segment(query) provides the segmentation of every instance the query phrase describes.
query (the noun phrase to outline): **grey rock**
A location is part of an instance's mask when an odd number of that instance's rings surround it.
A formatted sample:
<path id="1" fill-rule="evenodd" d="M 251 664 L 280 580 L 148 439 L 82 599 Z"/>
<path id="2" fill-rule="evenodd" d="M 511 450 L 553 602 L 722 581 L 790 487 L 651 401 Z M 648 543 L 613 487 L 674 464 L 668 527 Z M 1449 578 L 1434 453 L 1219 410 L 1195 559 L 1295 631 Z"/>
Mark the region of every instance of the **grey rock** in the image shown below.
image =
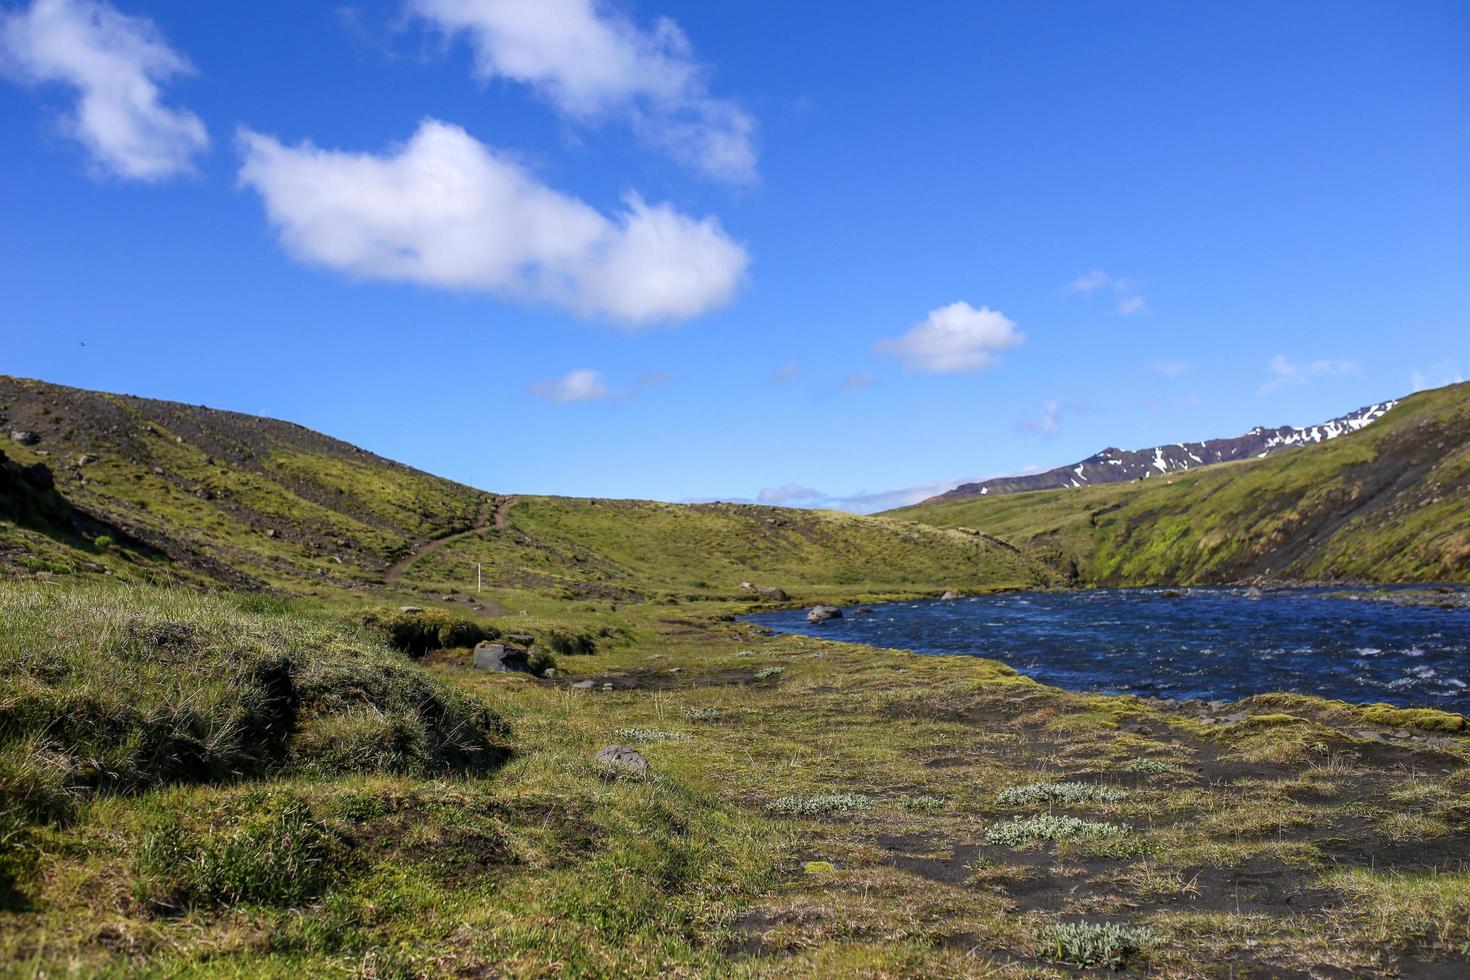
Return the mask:
<path id="1" fill-rule="evenodd" d="M 484 641 L 474 648 L 472 659 L 473 667 L 494 672 L 514 672 L 531 673 L 528 663 L 528 655 L 526 651 L 499 643 Z"/>
<path id="2" fill-rule="evenodd" d="M 840 619 L 843 615 L 841 609 L 835 606 L 818 605 L 809 610 L 806 618 L 809 623 L 818 623 L 833 619 Z"/>
<path id="3" fill-rule="evenodd" d="M 16 443 L 23 446 L 31 446 L 35 445 L 40 441 L 39 437 L 36 433 L 25 430 L 13 430 L 10 434 L 10 438 Z"/>
<path id="4" fill-rule="evenodd" d="M 98 462 L 98 456 L 91 454 L 84 453 L 78 456 L 77 463 L 80 466 L 86 466 Z"/>
<path id="5" fill-rule="evenodd" d="M 789 601 L 789 595 L 782 589 L 775 587 L 758 585 L 748 581 L 744 581 L 739 584 L 744 591 L 752 592 L 775 601 Z"/>
<path id="6" fill-rule="evenodd" d="M 403 613 L 420 613 L 424 611 L 422 607 L 420 607 L 409 605 L 399 606 L 399 611 Z"/>
<path id="7" fill-rule="evenodd" d="M 529 647 L 533 645 L 535 641 L 535 636 L 525 633 L 514 633 L 512 634 L 507 634 L 506 639 L 514 644 L 525 647 Z"/>
<path id="8" fill-rule="evenodd" d="M 639 777 L 646 777 L 649 767 L 646 758 L 636 750 L 627 746 L 614 744 L 605 747 L 595 754 L 595 761 L 602 766 L 618 772 Z"/>
<path id="9" fill-rule="evenodd" d="M 1259 600 L 1264 596 L 1262 591 L 1259 587 L 1251 586 L 1246 593 L 1246 598 L 1253 601 Z"/>
<path id="10" fill-rule="evenodd" d="M 946 591 L 941 597 L 941 601 L 951 601 L 963 598 L 962 594 L 954 591 Z"/>
<path id="11" fill-rule="evenodd" d="M 595 686 L 594 682 L 590 680 L 577 681 L 571 685 L 571 688 L 577 690 L 592 690 Z"/>
<path id="12" fill-rule="evenodd" d="M 211 501 L 214 499 L 214 495 L 212 491 L 206 488 L 202 488 L 195 493 L 195 496 L 199 499 L 205 501 Z"/>
<path id="13" fill-rule="evenodd" d="M 553 679 L 559 676 L 559 673 L 556 668 L 546 668 L 542 673 L 542 677 L 549 679 Z"/>

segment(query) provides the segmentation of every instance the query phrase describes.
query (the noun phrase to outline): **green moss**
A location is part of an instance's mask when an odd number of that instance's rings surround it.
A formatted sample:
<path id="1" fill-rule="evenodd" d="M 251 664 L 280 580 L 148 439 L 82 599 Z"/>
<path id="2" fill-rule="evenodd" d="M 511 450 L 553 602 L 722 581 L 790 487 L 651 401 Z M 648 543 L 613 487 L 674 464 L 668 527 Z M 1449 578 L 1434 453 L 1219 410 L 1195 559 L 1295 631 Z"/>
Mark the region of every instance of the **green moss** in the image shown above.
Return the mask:
<path id="1" fill-rule="evenodd" d="M 1392 727 L 1440 733 L 1460 733 L 1467 729 L 1467 720 L 1463 715 L 1426 708 L 1398 708 L 1383 703 L 1364 708 L 1363 716 L 1366 721 Z"/>

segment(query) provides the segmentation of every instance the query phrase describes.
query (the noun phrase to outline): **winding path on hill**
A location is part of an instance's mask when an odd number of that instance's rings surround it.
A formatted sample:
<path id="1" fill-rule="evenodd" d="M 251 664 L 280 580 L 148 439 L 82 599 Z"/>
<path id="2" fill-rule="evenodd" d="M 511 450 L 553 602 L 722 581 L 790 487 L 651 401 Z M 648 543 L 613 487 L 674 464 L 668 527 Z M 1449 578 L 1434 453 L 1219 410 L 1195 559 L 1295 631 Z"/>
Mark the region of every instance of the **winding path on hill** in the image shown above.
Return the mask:
<path id="1" fill-rule="evenodd" d="M 403 573 L 409 566 L 428 555 L 454 542 L 474 535 L 488 528 L 503 530 L 508 526 L 507 510 L 519 500 L 515 496 L 499 498 L 492 511 L 490 507 L 491 498 L 485 499 L 471 528 L 441 537 L 417 542 L 405 556 L 390 566 L 384 573 L 384 584 L 393 587 L 398 587 Z"/>

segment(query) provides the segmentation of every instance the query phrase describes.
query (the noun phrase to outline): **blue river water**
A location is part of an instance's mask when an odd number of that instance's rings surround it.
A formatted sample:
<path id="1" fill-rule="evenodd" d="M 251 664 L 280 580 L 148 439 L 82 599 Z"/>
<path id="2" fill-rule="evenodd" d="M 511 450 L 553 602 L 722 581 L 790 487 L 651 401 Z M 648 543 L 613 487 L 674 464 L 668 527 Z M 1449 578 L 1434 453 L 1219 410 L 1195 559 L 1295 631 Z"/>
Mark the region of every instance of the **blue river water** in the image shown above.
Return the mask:
<path id="1" fill-rule="evenodd" d="M 1035 593 L 1008 593 L 951 600 L 930 600 L 845 608 L 843 618 L 809 625 L 804 609 L 754 614 L 745 619 L 776 631 L 932 654 L 967 654 L 999 660 L 1040 681 L 1066 689 L 1185 699 L 1232 700 L 1267 692 L 1298 692 L 1351 702 L 1433 707 L 1470 714 L 1470 607 L 1444 608 L 1341 598 L 1324 589 L 1269 590 L 1255 598 L 1243 589 L 1193 589 L 1180 592 L 1149 589 Z"/>

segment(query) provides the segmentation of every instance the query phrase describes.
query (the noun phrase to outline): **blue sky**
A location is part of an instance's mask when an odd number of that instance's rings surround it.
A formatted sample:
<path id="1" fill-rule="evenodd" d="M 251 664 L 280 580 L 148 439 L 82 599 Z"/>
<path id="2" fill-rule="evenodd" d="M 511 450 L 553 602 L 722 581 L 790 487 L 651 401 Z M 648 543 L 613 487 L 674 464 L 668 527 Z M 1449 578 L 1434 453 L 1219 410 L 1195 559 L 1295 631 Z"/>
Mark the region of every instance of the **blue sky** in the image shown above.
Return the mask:
<path id="1" fill-rule="evenodd" d="M 1470 373 L 1470 6 L 1458 2 L 1128 3 L 713 4 L 671 0 L 389 0 L 359 3 L 0 0 L 0 372 L 287 418 L 429 470 L 497 491 L 689 499 L 763 499 L 872 509 L 959 481 L 1069 462 L 1099 450 L 1234 434 L 1258 424 L 1307 423 Z"/>

